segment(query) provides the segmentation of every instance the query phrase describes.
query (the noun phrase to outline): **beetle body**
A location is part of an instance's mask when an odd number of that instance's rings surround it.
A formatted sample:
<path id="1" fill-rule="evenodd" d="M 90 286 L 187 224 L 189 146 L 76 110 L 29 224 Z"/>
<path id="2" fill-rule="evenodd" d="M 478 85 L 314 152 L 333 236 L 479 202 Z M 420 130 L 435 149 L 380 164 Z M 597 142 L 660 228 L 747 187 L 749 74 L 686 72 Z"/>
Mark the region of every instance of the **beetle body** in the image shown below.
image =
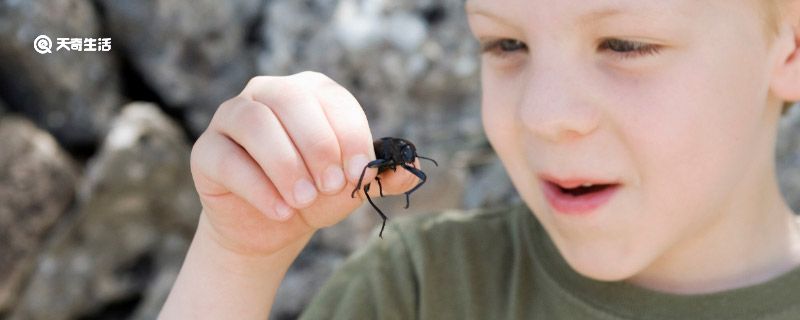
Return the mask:
<path id="1" fill-rule="evenodd" d="M 413 143 L 405 139 L 399 138 L 385 137 L 374 141 L 373 145 L 376 159 L 368 163 L 363 169 L 356 187 L 352 192 L 351 197 L 355 197 L 355 193 L 361 188 L 362 182 L 367 168 L 377 168 L 379 174 L 388 170 L 396 171 L 398 166 L 403 168 L 418 177 L 421 181 L 414 187 L 405 193 L 406 199 L 405 209 L 409 208 L 409 196 L 427 181 L 425 173 L 415 167 L 414 164 L 416 158 L 426 159 L 431 161 L 437 166 L 439 165 L 435 160 L 425 157 L 417 155 L 416 148 Z M 368 201 L 378 213 L 383 220 L 383 223 L 379 235 L 382 239 L 382 234 L 387 218 L 385 214 L 375 205 L 369 195 L 370 183 L 364 185 L 363 189 Z M 375 180 L 378 184 L 381 197 L 383 196 L 380 178 L 376 176 Z"/>
<path id="2" fill-rule="evenodd" d="M 378 174 L 390 169 L 396 171 L 396 167 L 401 164 L 413 164 L 416 157 L 416 148 L 410 141 L 400 138 L 383 138 L 375 141 L 373 145 L 377 160 L 378 159 L 382 159 L 388 161 L 378 167 Z"/>

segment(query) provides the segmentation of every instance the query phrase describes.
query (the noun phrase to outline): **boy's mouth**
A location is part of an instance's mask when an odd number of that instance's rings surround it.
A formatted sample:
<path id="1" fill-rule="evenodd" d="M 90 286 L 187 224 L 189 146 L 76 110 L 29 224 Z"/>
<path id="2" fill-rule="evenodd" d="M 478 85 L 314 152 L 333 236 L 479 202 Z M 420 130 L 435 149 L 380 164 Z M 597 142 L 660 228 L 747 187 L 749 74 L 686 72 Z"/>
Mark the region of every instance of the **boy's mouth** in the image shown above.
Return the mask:
<path id="1" fill-rule="evenodd" d="M 621 183 L 591 179 L 576 179 L 562 180 L 549 177 L 542 177 L 541 180 L 545 197 L 553 208 L 559 212 L 573 214 L 588 213 L 608 202 L 620 187 Z"/>
<path id="2" fill-rule="evenodd" d="M 561 192 L 572 196 L 577 197 L 592 193 L 601 191 L 607 188 L 612 186 L 612 184 L 587 184 L 578 187 L 572 188 L 566 188 L 559 186 L 557 186 Z"/>

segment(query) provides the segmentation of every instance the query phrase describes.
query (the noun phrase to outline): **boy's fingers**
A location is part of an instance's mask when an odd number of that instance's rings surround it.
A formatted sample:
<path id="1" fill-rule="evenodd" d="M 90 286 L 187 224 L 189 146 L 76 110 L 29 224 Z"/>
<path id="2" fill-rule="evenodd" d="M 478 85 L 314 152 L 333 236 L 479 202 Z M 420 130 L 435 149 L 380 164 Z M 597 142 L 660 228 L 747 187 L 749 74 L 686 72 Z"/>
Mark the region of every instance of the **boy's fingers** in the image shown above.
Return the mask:
<path id="1" fill-rule="evenodd" d="M 199 137 L 192 150 L 191 164 L 199 193 L 209 197 L 222 196 L 229 192 L 234 194 L 245 201 L 272 220 L 284 221 L 292 216 L 293 210 L 282 200 L 273 184 L 269 180 L 255 161 L 239 146 L 228 138 L 210 130 Z"/>
<path id="2" fill-rule="evenodd" d="M 244 97 L 236 97 L 222 104 L 210 125 L 213 129 L 226 136 L 242 147 L 255 160 L 286 202 L 292 207 L 300 209 L 306 207 L 312 203 L 317 196 L 317 190 L 302 158 L 295 148 L 293 144 L 276 115 L 268 108 L 262 104 Z"/>
<path id="3" fill-rule="evenodd" d="M 325 75 L 318 73 L 309 72 L 296 75 L 299 77 L 308 78 L 308 82 L 316 83 L 314 93 L 323 107 L 326 116 L 338 139 L 345 170 L 348 178 L 353 183 L 357 183 L 364 166 L 370 161 L 375 159 L 372 136 L 365 113 L 355 97 L 346 89 Z M 369 170 L 365 176 L 365 181 L 371 181 L 375 170 Z"/>
<path id="4" fill-rule="evenodd" d="M 334 194 L 341 190 L 346 181 L 342 167 L 340 144 L 319 102 L 313 93 L 316 89 L 313 82 L 303 80 L 299 81 L 291 81 L 286 78 L 259 77 L 254 79 L 252 84 L 243 91 L 243 95 L 263 104 L 270 108 L 277 116 L 291 140 L 302 157 L 319 190 L 327 194 Z"/>

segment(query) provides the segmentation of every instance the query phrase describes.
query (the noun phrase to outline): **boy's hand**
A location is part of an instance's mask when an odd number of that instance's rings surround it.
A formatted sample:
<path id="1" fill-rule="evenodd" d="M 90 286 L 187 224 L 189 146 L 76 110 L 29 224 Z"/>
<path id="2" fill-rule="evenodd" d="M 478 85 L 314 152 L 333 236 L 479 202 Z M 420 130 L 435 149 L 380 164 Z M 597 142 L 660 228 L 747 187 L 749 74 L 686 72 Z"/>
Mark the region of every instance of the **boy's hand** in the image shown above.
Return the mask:
<path id="1" fill-rule="evenodd" d="M 298 241 L 307 241 L 315 230 L 341 221 L 363 202 L 361 191 L 355 199 L 350 197 L 364 165 L 375 159 L 372 136 L 364 113 L 357 101 L 348 91 L 323 74 L 304 72 L 286 77 L 256 77 L 249 82 L 240 95 L 223 103 L 215 114 L 208 128 L 198 139 L 192 150 L 191 167 L 195 185 L 203 205 L 203 219 L 197 231 L 206 233 L 216 242 L 235 253 L 251 256 L 270 255 Z M 417 182 L 415 177 L 404 170 L 382 173 L 381 180 L 385 194 L 396 194 L 410 189 Z M 363 184 L 374 180 L 376 169 L 368 169 Z M 371 193 L 377 195 L 378 188 L 372 188 Z"/>

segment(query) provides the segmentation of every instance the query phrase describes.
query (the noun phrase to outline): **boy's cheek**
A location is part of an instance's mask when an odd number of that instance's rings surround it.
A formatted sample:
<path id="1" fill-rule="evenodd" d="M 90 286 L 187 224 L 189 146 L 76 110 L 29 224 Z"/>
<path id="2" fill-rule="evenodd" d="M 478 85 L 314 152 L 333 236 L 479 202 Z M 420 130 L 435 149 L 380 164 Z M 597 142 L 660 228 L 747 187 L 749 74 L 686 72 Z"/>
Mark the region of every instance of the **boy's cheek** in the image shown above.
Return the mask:
<path id="1" fill-rule="evenodd" d="M 515 129 L 518 125 L 514 120 L 517 107 L 513 98 L 514 93 L 512 88 L 501 88 L 497 79 L 490 79 L 484 74 L 483 82 L 482 105 L 481 109 L 482 115 L 482 121 L 486 135 L 495 150 L 503 157 L 504 150 L 515 147 L 516 139 L 514 138 L 516 134 Z"/>
<path id="2" fill-rule="evenodd" d="M 529 160 L 526 155 L 526 149 L 520 137 L 524 135 L 521 124 L 515 115 L 517 110 L 515 105 L 501 98 L 497 99 L 485 95 L 482 107 L 482 121 L 486 135 L 492 147 L 498 156 L 519 194 L 528 194 L 532 192 L 531 177 L 536 177 L 529 165 Z"/>

